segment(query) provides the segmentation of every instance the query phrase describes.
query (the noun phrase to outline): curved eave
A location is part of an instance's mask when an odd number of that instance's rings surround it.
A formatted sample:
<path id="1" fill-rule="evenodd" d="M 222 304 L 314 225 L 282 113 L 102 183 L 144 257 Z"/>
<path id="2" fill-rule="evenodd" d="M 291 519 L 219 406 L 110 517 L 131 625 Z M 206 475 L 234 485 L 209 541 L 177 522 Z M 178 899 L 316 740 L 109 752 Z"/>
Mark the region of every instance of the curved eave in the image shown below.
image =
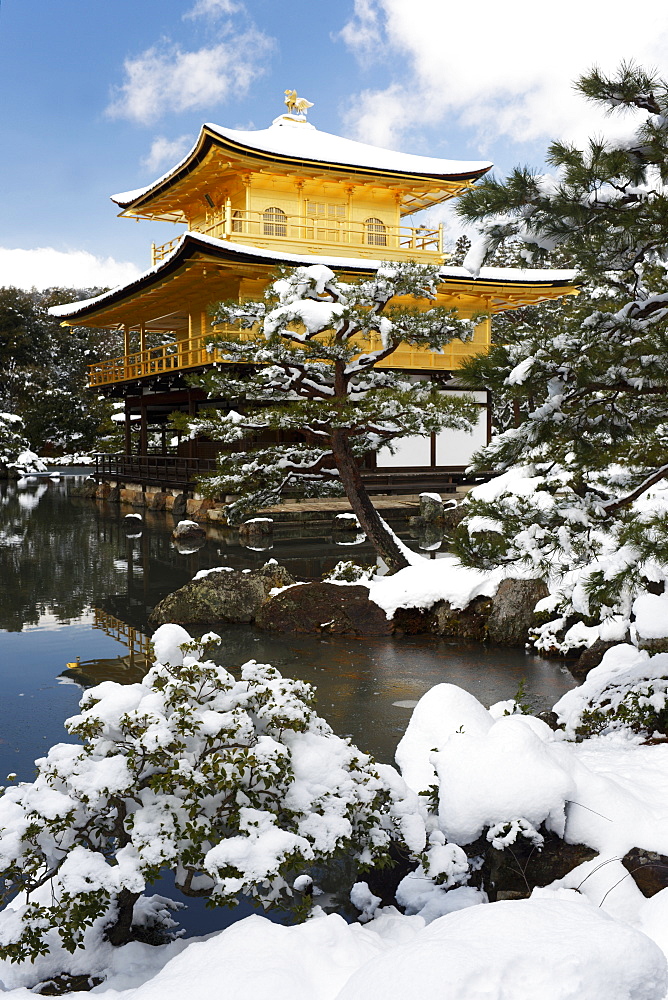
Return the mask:
<path id="1" fill-rule="evenodd" d="M 372 275 L 386 261 L 361 259 L 275 253 L 215 239 L 202 234 L 186 233 L 169 257 L 131 282 L 91 299 L 50 308 L 49 312 L 66 324 L 82 323 L 95 326 L 94 320 L 99 316 L 99 326 L 109 325 L 114 321 L 103 316 L 113 307 L 161 285 L 186 268 L 196 260 L 227 265 L 231 269 L 236 265 L 254 265 L 267 273 L 277 266 L 306 266 L 318 263 L 327 265 L 337 272 L 354 276 Z M 443 290 L 454 295 L 488 299 L 492 311 L 524 305 L 528 301 L 539 301 L 577 292 L 577 279 L 574 271 L 537 271 L 534 279 L 529 270 L 483 268 L 479 277 L 472 277 L 464 268 L 443 266 L 441 273 Z"/>
<path id="2" fill-rule="evenodd" d="M 429 181 L 446 185 L 463 184 L 477 180 L 491 169 L 492 164 L 482 166 L 478 169 L 452 173 L 407 172 L 389 168 L 385 169 L 340 162 L 323 162 L 319 159 L 303 156 L 291 156 L 287 154 L 263 150 L 234 141 L 203 126 L 197 141 L 192 149 L 179 164 L 136 197 L 124 200 L 122 194 L 110 196 L 112 200 L 122 209 L 122 215 L 140 215 L 151 202 L 194 172 L 205 159 L 210 150 L 215 147 L 235 156 L 255 160 L 261 163 L 280 164 L 294 168 L 312 169 L 314 165 L 322 172 L 353 174 L 373 178 L 388 178 L 423 183 Z"/>

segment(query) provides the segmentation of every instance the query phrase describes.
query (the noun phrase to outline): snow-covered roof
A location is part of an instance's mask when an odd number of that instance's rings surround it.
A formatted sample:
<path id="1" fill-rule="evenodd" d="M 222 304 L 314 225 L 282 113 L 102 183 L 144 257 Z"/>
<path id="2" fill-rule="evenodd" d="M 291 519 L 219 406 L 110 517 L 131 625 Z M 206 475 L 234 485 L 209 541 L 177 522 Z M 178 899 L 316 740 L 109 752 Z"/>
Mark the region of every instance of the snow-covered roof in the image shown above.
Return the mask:
<path id="1" fill-rule="evenodd" d="M 268 129 L 249 131 L 230 129 L 211 123 L 204 126 L 194 146 L 179 163 L 162 176 L 145 187 L 112 195 L 112 200 L 121 206 L 126 207 L 145 196 L 180 172 L 199 151 L 207 133 L 242 153 L 259 155 L 263 158 L 285 159 L 367 170 L 449 180 L 463 180 L 479 177 L 491 168 L 492 163 L 488 161 L 463 161 L 437 158 L 385 149 L 317 130 L 312 124 L 285 115 L 277 118 Z"/>
<path id="2" fill-rule="evenodd" d="M 196 250 L 214 249 L 221 252 L 230 260 L 246 260 L 253 259 L 270 264 L 283 263 L 290 266 L 307 266 L 313 264 L 323 264 L 337 271 L 371 272 L 387 264 L 388 260 L 299 254 L 264 249 L 215 238 L 208 235 L 189 231 L 184 233 L 170 254 L 164 259 L 125 285 L 118 286 L 96 297 L 72 303 L 51 307 L 48 312 L 55 317 L 70 319 L 108 304 L 146 284 L 153 277 L 158 277 L 170 270 L 189 249 Z M 492 283 L 522 285 L 570 285 L 576 281 L 577 271 L 562 269 L 526 269 L 482 267 L 478 276 L 474 276 L 465 267 L 444 265 L 439 270 L 444 281 L 463 281 L 475 284 Z"/>

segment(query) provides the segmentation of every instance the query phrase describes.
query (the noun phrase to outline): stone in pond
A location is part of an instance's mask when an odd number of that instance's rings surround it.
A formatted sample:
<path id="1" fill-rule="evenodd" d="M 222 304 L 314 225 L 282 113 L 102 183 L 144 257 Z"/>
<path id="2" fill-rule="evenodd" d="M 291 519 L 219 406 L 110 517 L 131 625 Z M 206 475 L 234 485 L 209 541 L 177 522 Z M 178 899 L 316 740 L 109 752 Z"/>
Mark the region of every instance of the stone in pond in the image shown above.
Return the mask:
<path id="1" fill-rule="evenodd" d="M 273 597 L 259 611 L 256 620 L 257 626 L 270 632 L 321 633 L 347 635 L 389 635 L 393 630 L 393 623 L 387 619 L 384 611 L 369 599 L 367 587 L 355 585 L 341 586 L 329 583 L 308 583 L 293 587 Z"/>
<path id="2" fill-rule="evenodd" d="M 185 625 L 227 623 L 248 623 L 252 621 L 274 587 L 286 586 L 294 581 L 290 574 L 273 560 L 260 569 L 243 571 L 222 567 L 203 572 L 183 587 L 164 598 L 152 611 L 149 620 L 152 625 L 171 623 Z"/>

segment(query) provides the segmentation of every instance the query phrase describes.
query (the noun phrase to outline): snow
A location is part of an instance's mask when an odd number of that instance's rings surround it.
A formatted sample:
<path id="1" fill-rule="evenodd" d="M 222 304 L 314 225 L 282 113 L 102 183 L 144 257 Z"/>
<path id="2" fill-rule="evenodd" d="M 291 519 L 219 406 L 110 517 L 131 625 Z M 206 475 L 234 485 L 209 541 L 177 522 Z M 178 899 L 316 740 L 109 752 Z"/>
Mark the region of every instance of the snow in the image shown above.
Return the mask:
<path id="1" fill-rule="evenodd" d="M 638 636 L 648 639 L 655 638 L 663 638 L 668 636 L 668 594 L 655 595 L 647 593 L 637 597 L 633 604 L 633 613 L 635 617 L 635 626 Z"/>
<path id="2" fill-rule="evenodd" d="M 200 570 L 194 575 L 193 580 L 197 580 L 202 579 L 214 573 L 231 572 L 235 571 L 233 567 L 227 566 L 219 566 Z"/>
<path id="3" fill-rule="evenodd" d="M 552 891 L 531 899 L 476 905 L 475 890 L 457 889 L 448 894 L 459 907 L 427 924 L 421 916 L 401 916 L 393 907 L 373 908 L 373 896 L 361 885 L 356 893 L 360 902 L 367 901 L 374 916 L 363 924 L 347 924 L 340 916 L 317 913 L 305 923 L 287 927 L 253 915 L 210 937 L 155 948 L 137 943 L 117 949 L 101 946 L 108 981 L 92 991 L 114 1000 L 182 1000 L 183 996 L 218 996 L 223 988 L 226 1000 L 316 1000 L 404 1000 L 410 996 L 448 1000 L 615 1000 L 663 1000 L 667 984 L 665 955 L 649 934 L 665 941 L 668 907 L 664 892 L 640 907 L 640 930 L 612 917 L 572 890 Z M 35 993 L 11 985 L 18 979 L 15 968 L 4 964 L 10 1000 L 29 1000 Z M 71 1000 L 85 1000 L 91 993 L 73 992 Z"/>
<path id="4" fill-rule="evenodd" d="M 435 768 L 431 762 L 431 753 L 441 748 L 453 733 L 461 729 L 471 734 L 485 734 L 492 726 L 493 720 L 490 714 L 474 696 L 454 685 L 443 683 L 433 687 L 421 698 L 413 711 L 409 724 L 397 748 L 395 758 L 408 785 L 416 792 L 421 792 L 433 784 L 436 778 Z"/>
<path id="5" fill-rule="evenodd" d="M 534 357 L 528 357 L 518 364 L 510 373 L 506 379 L 507 384 L 511 385 L 518 384 L 522 384 L 527 378 L 534 363 Z"/>
<path id="6" fill-rule="evenodd" d="M 632 846 L 668 853 L 668 746 L 644 746 L 638 738 L 619 732 L 573 744 L 532 716 L 510 715 L 514 702 L 485 708 L 471 695 L 451 684 L 439 684 L 418 701 L 396 759 L 416 792 L 439 780 L 437 825 L 429 834 L 424 863 L 401 881 L 396 897 L 407 913 L 383 906 L 364 881 L 355 884 L 350 897 L 362 916 L 355 925 L 315 908 L 306 923 L 285 927 L 255 915 L 207 937 L 153 948 L 135 943 L 114 950 L 91 930 L 94 952 L 71 957 L 57 950 L 35 963 L 46 978 L 55 967 L 91 971 L 107 978 L 98 991 L 115 1000 L 180 1000 L 185 991 L 198 996 L 217 995 L 222 987 L 228 1000 L 256 997 L 277 1000 L 366 1000 L 373 996 L 401 1000 L 410 995 L 457 1000 L 609 1000 L 663 1000 L 667 990 L 668 889 L 645 901 L 617 859 Z M 534 891 L 530 899 L 489 903 L 483 891 L 460 883 L 469 867 L 460 846 L 488 829 L 487 838 L 503 848 L 523 836 L 541 845 L 536 828 L 543 821 L 571 842 L 589 844 L 602 854 L 552 885 Z M 334 758 L 322 754 L 323 735 L 291 733 L 295 783 L 285 806 L 303 809 L 346 779 L 343 765 L 352 748 L 334 737 Z M 242 826 L 251 836 L 230 838 L 208 853 L 207 864 L 262 870 L 295 847 L 301 836 L 281 831 L 263 811 L 242 807 Z M 109 865 L 79 846 L 69 853 L 62 878 L 71 891 L 109 884 Z M 134 708 L 150 711 L 143 685 L 121 686 L 108 682 L 97 688 L 95 712 L 110 719 Z M 658 659 L 627 645 L 609 651 L 598 677 L 618 676 L 632 666 Z M 310 812 L 302 832 L 322 841 L 339 837 L 347 821 L 344 814 Z M 177 625 L 165 625 L 154 636 L 157 658 L 176 663 L 189 633 Z M 29 969 L 1 962 L 0 977 L 11 1000 L 28 1000 Z M 116 756 L 105 761 L 86 793 L 123 786 L 125 762 Z M 413 849 L 425 850 L 424 827 L 416 804 L 406 801 L 405 833 L 414 822 Z M 219 711 L 203 712 L 202 725 L 213 733 L 225 722 Z M 263 736 L 255 752 L 262 757 L 286 751 L 269 738 Z M 62 816 L 68 797 L 56 794 L 51 804 L 41 801 L 40 808 Z M 75 764 L 81 748 L 64 744 L 52 751 Z M 133 869 L 120 858 L 119 884 L 130 884 Z M 293 884 L 299 893 L 310 890 L 313 881 L 304 874 Z M 135 826 L 140 832 L 150 814 L 139 808 Z M 383 772 L 396 786 L 399 776 L 386 764 Z M 12 937 L 11 911 L 3 929 L 6 940 Z M 263 668 L 250 664 L 243 668 L 246 678 Z M 149 824 L 144 831 L 148 840 L 157 833 Z M 432 881 L 441 872 L 443 885 Z"/>
<path id="7" fill-rule="evenodd" d="M 227 257 L 236 255 L 272 262 L 282 262 L 289 266 L 311 265 L 314 258 L 307 254 L 297 254 L 272 249 L 268 250 L 217 238 L 189 230 L 183 234 L 171 253 L 164 260 L 150 268 L 128 284 L 116 287 L 96 297 L 49 308 L 49 314 L 61 318 L 72 318 L 109 303 L 138 286 L 142 286 L 153 277 L 158 277 L 164 269 L 171 267 L 172 263 L 184 248 L 186 241 L 223 251 Z M 446 266 L 440 268 L 440 278 L 446 283 L 450 280 L 460 283 L 487 282 L 503 284 L 570 284 L 576 279 L 576 272 L 572 270 L 546 269 L 519 269 L 488 267 L 482 267 L 476 279 L 464 267 Z M 388 263 L 379 259 L 325 256 L 318 254 L 318 263 L 337 271 L 358 271 L 367 272 L 377 271 Z"/>
<path id="8" fill-rule="evenodd" d="M 452 1000 L 586 1000 L 660 1000 L 666 988 L 666 961 L 658 946 L 641 933 L 610 918 L 573 895 L 572 899 L 534 899 L 498 902 L 487 906 L 473 906 L 439 918 L 406 942 L 364 964 L 337 995 L 337 1000 L 360 1000 L 368 997 L 401 1000 L 414 995 Z"/>
<path id="9" fill-rule="evenodd" d="M 369 598 L 385 610 L 388 618 L 392 617 L 398 608 L 407 607 L 428 608 L 440 601 L 448 601 L 453 608 L 464 609 L 473 598 L 480 596 L 493 597 L 505 575 L 504 569 L 497 569 L 490 573 L 464 566 L 454 555 L 446 554 L 442 559 L 428 560 L 421 558 L 412 565 L 391 576 L 374 579 L 369 586 Z"/>
<path id="10" fill-rule="evenodd" d="M 583 684 L 566 693 L 554 706 L 554 710 L 569 735 L 575 735 L 582 722 L 583 714 L 594 707 L 611 716 L 621 703 L 627 703 L 629 692 L 635 692 L 642 705 L 653 707 L 658 712 L 664 710 L 668 696 L 668 653 L 660 653 L 650 656 L 648 652 L 627 643 L 620 643 L 606 651 L 599 665 L 589 672 Z M 622 722 L 611 718 L 607 729 L 622 728 Z"/>
<path id="11" fill-rule="evenodd" d="M 159 627 L 153 635 L 152 640 L 157 663 L 169 663 L 173 666 L 183 665 L 184 656 L 180 646 L 192 641 L 189 633 L 182 626 L 174 624 L 166 624 Z"/>
<path id="12" fill-rule="evenodd" d="M 398 172 L 450 179 L 478 176 L 492 168 L 489 161 L 460 161 L 439 159 L 389 150 L 348 139 L 318 130 L 310 123 L 294 121 L 283 115 L 265 130 L 244 131 L 225 128 L 209 122 L 203 127 L 238 147 L 283 156 L 322 163 L 364 167 L 385 172 Z M 203 129 L 195 145 L 175 167 L 146 187 L 112 195 L 111 200 L 124 207 L 142 197 L 179 171 L 190 159 L 202 143 Z"/>
<path id="13" fill-rule="evenodd" d="M 438 774 L 440 790 L 439 803 L 440 826 L 446 837 L 460 844 L 472 843 L 487 827 L 521 818 L 527 820 L 535 829 L 545 821 L 549 829 L 561 834 L 565 825 L 565 802 L 576 797 L 574 781 L 558 755 L 554 753 L 552 732 L 544 723 L 518 714 L 498 719 L 485 734 L 455 733 L 431 758 Z M 536 723 L 545 727 L 541 733 L 536 731 Z"/>

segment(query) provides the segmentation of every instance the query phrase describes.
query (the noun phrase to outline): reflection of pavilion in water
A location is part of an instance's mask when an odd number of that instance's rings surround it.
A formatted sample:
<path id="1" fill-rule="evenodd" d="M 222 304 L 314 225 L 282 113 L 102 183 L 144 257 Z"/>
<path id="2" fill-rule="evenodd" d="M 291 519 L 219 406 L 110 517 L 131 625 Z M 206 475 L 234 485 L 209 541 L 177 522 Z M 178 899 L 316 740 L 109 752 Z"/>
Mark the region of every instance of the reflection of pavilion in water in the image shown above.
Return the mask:
<path id="1" fill-rule="evenodd" d="M 260 568 L 269 558 L 275 558 L 298 579 L 318 579 L 341 559 L 353 558 L 362 562 L 373 562 L 374 551 L 366 540 L 360 545 L 341 544 L 332 538 L 331 521 L 284 525 L 277 523 L 272 537 L 264 548 L 242 545 L 236 530 L 207 525 L 207 539 L 180 548 L 171 538 L 172 518 L 161 512 L 142 511 L 141 532 L 128 531 L 128 522 L 118 516 L 118 508 L 108 509 L 100 505 L 98 522 L 105 545 L 110 546 L 115 555 L 115 593 L 96 594 L 93 603 L 94 627 L 125 646 L 127 651 L 117 657 L 83 661 L 65 670 L 61 677 L 88 687 L 108 679 L 131 684 L 140 680 L 152 662 L 149 619 L 150 612 L 162 598 L 190 581 L 199 570 L 224 565 L 239 569 Z M 119 580 L 118 570 L 124 574 Z"/>
<path id="2" fill-rule="evenodd" d="M 153 651 L 150 637 L 145 633 L 99 608 L 93 608 L 94 617 L 93 628 L 98 629 L 127 647 L 127 653 L 115 658 L 101 658 L 84 661 L 77 660 L 67 664 L 66 670 L 60 675 L 63 679 L 76 683 L 84 687 L 94 686 L 104 681 L 113 681 L 130 684 L 141 681 L 153 662 Z"/>

